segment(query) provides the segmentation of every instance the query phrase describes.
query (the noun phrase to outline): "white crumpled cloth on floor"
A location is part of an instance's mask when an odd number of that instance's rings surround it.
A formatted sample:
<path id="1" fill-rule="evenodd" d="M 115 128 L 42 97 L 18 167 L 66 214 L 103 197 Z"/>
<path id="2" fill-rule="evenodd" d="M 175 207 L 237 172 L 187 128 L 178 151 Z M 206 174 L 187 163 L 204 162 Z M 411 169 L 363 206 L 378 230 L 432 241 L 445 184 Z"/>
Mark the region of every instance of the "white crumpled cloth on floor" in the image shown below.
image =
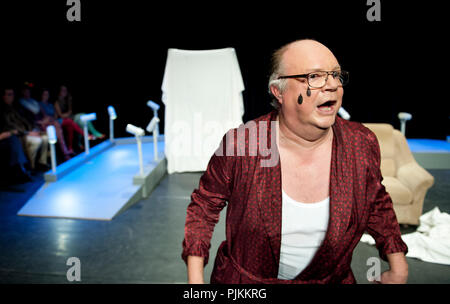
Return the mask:
<path id="1" fill-rule="evenodd" d="M 420 225 L 415 232 L 402 235 L 402 239 L 408 247 L 407 257 L 416 258 L 428 262 L 440 264 L 450 265 L 450 214 L 444 212 L 440 212 L 439 207 L 433 209 L 420 217 Z M 376 244 L 374 240 L 369 234 L 364 234 L 359 241 L 372 245 Z"/>

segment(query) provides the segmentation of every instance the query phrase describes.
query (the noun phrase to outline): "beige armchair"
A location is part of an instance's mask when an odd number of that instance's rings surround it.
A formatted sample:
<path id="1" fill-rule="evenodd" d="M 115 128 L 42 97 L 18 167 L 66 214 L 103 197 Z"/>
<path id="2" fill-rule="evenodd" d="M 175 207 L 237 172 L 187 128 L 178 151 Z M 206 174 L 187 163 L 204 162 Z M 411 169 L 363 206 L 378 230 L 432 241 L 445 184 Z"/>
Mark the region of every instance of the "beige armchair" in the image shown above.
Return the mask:
<path id="1" fill-rule="evenodd" d="M 405 137 L 401 132 L 395 129 L 390 124 L 374 123 L 364 123 L 365 126 L 375 133 L 379 142 L 381 153 L 381 171 L 383 178 L 382 184 L 385 186 L 392 199 L 395 212 L 399 223 L 406 224 L 419 225 L 419 218 L 422 214 L 423 205 L 426 193 L 433 184 L 434 180 L 433 176 L 430 174 L 416 162 L 410 150 Z"/>

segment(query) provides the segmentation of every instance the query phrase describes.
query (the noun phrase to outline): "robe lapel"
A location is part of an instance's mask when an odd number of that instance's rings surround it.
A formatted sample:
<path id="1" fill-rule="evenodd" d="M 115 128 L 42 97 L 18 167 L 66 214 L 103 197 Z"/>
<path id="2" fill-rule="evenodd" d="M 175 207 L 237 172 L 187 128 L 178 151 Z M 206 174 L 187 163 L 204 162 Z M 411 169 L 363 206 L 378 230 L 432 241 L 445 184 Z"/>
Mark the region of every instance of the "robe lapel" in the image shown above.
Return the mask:
<path id="1" fill-rule="evenodd" d="M 268 236 L 276 267 L 276 271 L 278 272 L 278 267 L 280 255 L 281 237 L 281 213 L 282 209 L 281 192 L 281 178 L 279 166 L 263 168 L 261 175 L 264 181 L 260 184 L 264 199 L 262 200 L 258 200 L 262 220 Z"/>
<path id="2" fill-rule="evenodd" d="M 281 214 L 282 210 L 281 191 L 281 171 L 280 160 L 278 150 L 275 143 L 276 155 L 278 159 L 275 166 L 262 167 L 261 162 L 261 156 L 258 155 L 257 169 L 255 170 L 258 172 L 256 180 L 258 184 L 258 202 L 260 214 L 264 226 L 269 239 L 270 244 L 274 259 L 274 265 L 276 265 L 274 272 L 278 273 L 278 269 L 280 253 L 281 239 Z M 272 143 L 272 125 L 270 122 L 276 120 L 277 111 L 273 111 L 269 117 L 267 128 L 267 142 L 268 144 Z"/>
<path id="3" fill-rule="evenodd" d="M 337 117 L 336 122 L 333 126 L 334 137 L 333 142 L 333 148 L 330 178 L 330 221 L 326 237 L 333 249 L 337 249 L 345 234 L 351 217 L 353 198 L 353 188 L 352 159 L 352 153 L 350 153 L 350 146 L 346 144 L 349 143 L 342 131 L 341 124 Z"/>

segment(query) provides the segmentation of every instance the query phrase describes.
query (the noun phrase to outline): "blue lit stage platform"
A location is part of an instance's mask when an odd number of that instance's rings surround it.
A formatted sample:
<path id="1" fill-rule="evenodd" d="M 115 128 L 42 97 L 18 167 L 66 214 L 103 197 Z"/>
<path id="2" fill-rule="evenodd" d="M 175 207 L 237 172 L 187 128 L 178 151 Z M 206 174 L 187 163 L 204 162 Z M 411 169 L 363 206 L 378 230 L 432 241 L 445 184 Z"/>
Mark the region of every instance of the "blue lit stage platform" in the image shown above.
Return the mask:
<path id="1" fill-rule="evenodd" d="M 426 169 L 450 169 L 450 142 L 442 140 L 428 139 L 407 139 L 408 144 L 412 152 L 414 157 L 418 163 Z"/>
<path id="2" fill-rule="evenodd" d="M 144 178 L 136 179 L 139 174 L 139 162 L 136 141 L 134 137 L 117 139 L 113 142 L 105 141 L 90 149 L 89 155 L 81 154 L 58 166 L 55 175 L 50 171 L 44 175 L 46 182 L 24 206 L 19 210 L 18 215 L 27 216 L 50 217 L 82 219 L 101 220 L 110 220 L 115 216 L 149 194 L 164 176 L 167 168 L 164 153 L 164 136 L 159 135 L 157 147 L 158 155 L 158 161 L 154 161 L 153 136 L 142 137 L 142 146 L 144 169 Z"/>

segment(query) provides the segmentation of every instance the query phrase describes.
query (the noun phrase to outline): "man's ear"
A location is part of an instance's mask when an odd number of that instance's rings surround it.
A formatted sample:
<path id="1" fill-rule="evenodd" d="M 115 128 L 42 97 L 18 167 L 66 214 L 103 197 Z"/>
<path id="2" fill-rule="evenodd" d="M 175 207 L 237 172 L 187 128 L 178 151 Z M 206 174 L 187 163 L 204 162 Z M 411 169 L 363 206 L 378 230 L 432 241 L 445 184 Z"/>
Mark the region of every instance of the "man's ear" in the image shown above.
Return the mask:
<path id="1" fill-rule="evenodd" d="M 280 104 L 282 103 L 282 94 L 277 86 L 273 85 L 271 85 L 270 88 L 270 90 L 273 96 L 277 99 Z"/>

